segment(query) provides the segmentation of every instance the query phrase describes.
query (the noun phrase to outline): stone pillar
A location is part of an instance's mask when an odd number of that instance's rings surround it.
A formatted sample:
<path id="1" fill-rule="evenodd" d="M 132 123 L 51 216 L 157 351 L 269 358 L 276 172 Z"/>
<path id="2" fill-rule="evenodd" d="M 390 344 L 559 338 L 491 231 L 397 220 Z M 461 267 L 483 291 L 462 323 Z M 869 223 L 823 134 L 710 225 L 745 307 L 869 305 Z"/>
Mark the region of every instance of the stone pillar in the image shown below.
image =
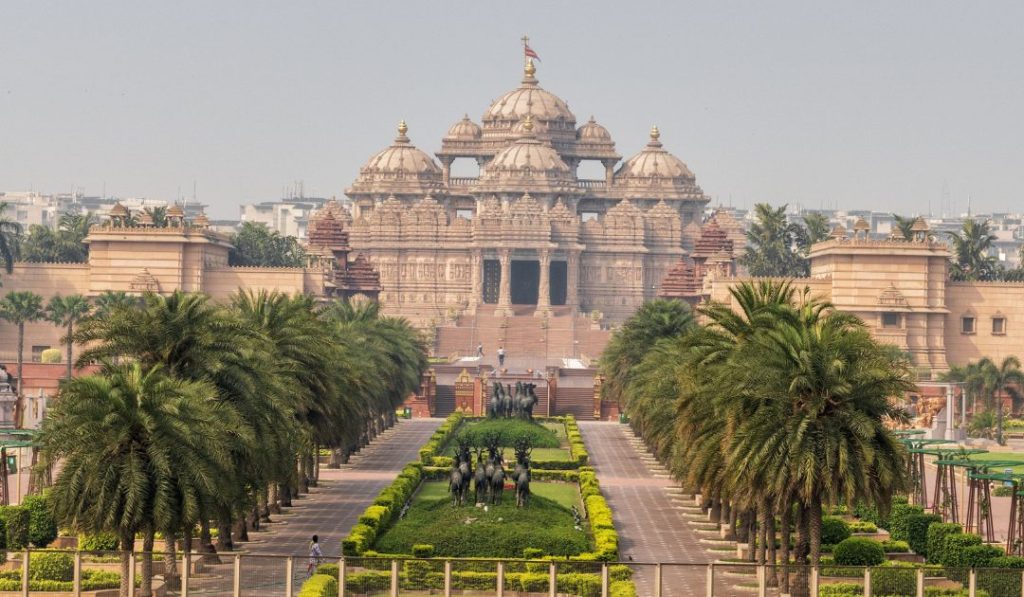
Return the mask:
<path id="1" fill-rule="evenodd" d="M 497 315 L 505 315 L 509 316 L 513 315 L 511 304 L 511 250 L 507 249 L 502 249 L 499 254 L 501 273 L 499 291 L 499 297 L 495 313 Z"/>
<path id="2" fill-rule="evenodd" d="M 548 249 L 544 249 L 539 252 L 539 283 L 537 308 L 535 312 L 535 316 L 542 317 L 549 315 L 551 311 L 550 298 L 550 255 Z"/>
<path id="3" fill-rule="evenodd" d="M 453 159 L 448 157 L 444 157 L 446 158 L 441 158 L 442 170 L 443 184 L 447 186 L 450 184 L 450 169 Z"/>
<path id="4" fill-rule="evenodd" d="M 471 288 L 467 308 L 468 314 L 475 314 L 478 306 L 483 300 L 482 294 L 483 272 L 483 258 L 481 250 L 473 250 L 471 254 L 470 264 L 471 270 Z"/>
<path id="5" fill-rule="evenodd" d="M 606 171 L 606 186 L 609 191 L 613 185 L 614 171 L 615 160 L 605 160 L 603 161 Z"/>
<path id="6" fill-rule="evenodd" d="M 576 313 L 579 307 L 579 281 L 580 255 L 578 251 L 569 251 L 567 259 L 567 286 L 566 303 L 571 309 L 572 313 Z"/>

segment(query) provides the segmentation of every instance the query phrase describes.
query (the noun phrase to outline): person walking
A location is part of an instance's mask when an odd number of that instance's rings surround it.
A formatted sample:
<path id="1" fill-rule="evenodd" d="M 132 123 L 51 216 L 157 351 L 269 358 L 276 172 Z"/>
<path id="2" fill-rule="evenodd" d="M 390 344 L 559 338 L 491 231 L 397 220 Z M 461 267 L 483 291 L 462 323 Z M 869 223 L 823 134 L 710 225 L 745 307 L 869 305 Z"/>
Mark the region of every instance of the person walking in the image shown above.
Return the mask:
<path id="1" fill-rule="evenodd" d="M 477 357 L 483 357 L 484 355 L 483 346 L 481 342 L 477 347 L 476 353 Z"/>
<path id="2" fill-rule="evenodd" d="M 499 361 L 499 367 L 503 367 L 505 359 L 506 354 L 503 346 L 500 346 L 497 352 L 498 357 Z"/>
<path id="3" fill-rule="evenodd" d="M 318 541 L 318 536 L 313 534 L 309 549 L 309 562 L 307 568 L 307 578 L 313 575 L 320 564 L 323 557 L 322 551 Z"/>

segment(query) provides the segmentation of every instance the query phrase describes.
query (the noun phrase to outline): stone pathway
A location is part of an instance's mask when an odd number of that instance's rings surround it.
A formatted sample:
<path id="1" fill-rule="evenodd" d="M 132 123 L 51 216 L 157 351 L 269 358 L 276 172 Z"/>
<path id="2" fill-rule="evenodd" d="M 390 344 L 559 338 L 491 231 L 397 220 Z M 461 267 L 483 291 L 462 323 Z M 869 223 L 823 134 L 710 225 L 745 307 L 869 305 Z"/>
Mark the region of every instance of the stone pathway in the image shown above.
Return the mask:
<path id="1" fill-rule="evenodd" d="M 250 533 L 251 542 L 240 544 L 242 589 L 243 596 L 283 595 L 286 576 L 284 556 L 295 555 L 293 574 L 295 595 L 305 578 L 309 543 L 312 534 L 318 534 L 324 557 L 332 559 L 340 556 L 342 539 L 379 492 L 394 479 L 403 466 L 418 458 L 418 451 L 443 420 L 439 419 L 401 420 L 396 426 L 384 432 L 340 469 L 321 468 L 319 486 L 311 489 L 309 494 L 293 501 L 294 506 L 283 514 L 272 516 L 273 523 L 265 526 L 265 530 Z M 193 577 L 190 594 L 217 595 L 231 595 L 231 554 L 225 554 L 225 564 L 211 567 L 207 573 Z"/>
<path id="2" fill-rule="evenodd" d="M 709 544 L 701 542 L 702 537 L 688 520 L 698 521 L 699 512 L 672 482 L 667 473 L 647 451 L 628 426 L 604 422 L 578 422 L 604 494 L 612 510 L 619 535 L 621 559 L 644 563 L 665 562 L 689 565 L 665 566 L 663 570 L 663 596 L 696 596 L 705 595 L 706 565 L 714 559 L 706 550 Z M 638 566 L 635 578 L 639 595 L 654 595 L 653 583 L 654 575 L 653 567 Z"/>

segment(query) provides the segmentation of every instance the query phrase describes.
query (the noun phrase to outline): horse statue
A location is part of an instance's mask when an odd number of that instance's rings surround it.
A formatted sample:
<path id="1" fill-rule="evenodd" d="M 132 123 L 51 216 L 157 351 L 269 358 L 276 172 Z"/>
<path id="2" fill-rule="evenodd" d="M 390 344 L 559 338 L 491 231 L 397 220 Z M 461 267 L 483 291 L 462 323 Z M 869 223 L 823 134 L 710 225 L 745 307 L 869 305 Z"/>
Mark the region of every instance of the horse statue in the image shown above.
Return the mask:
<path id="1" fill-rule="evenodd" d="M 483 492 L 485 500 L 489 485 L 489 478 L 487 472 L 487 467 L 484 462 L 483 454 L 482 450 L 477 453 L 477 459 L 474 477 L 474 496 L 476 504 L 484 503 L 481 500 L 481 492 Z"/>
<path id="2" fill-rule="evenodd" d="M 502 416 L 505 418 L 511 418 L 512 416 L 515 402 L 511 384 L 506 384 L 506 390 L 503 395 L 502 406 Z"/>
<path id="3" fill-rule="evenodd" d="M 529 494 L 530 496 L 530 485 L 531 475 L 528 463 L 526 465 L 515 480 L 515 485 L 516 507 L 522 507 L 527 505 Z"/>
<path id="4" fill-rule="evenodd" d="M 499 418 L 503 399 L 504 399 L 504 390 L 500 382 L 495 381 L 492 388 L 492 394 L 489 405 L 488 414 L 487 412 L 488 418 Z"/>
<path id="5" fill-rule="evenodd" d="M 464 477 L 462 473 L 461 468 L 458 464 L 454 464 L 450 473 L 449 482 L 449 491 L 452 495 L 452 506 L 462 506 L 464 501 L 469 482 L 468 477 Z"/>
<path id="6" fill-rule="evenodd" d="M 536 384 L 530 383 L 528 384 L 524 384 L 524 390 L 523 394 L 519 399 L 519 411 L 523 419 L 533 421 L 533 409 L 539 400 L 535 392 Z"/>
<path id="7" fill-rule="evenodd" d="M 494 472 L 490 479 L 490 498 L 491 504 L 500 504 L 504 487 L 505 473 L 500 457 L 499 457 L 496 463 Z"/>

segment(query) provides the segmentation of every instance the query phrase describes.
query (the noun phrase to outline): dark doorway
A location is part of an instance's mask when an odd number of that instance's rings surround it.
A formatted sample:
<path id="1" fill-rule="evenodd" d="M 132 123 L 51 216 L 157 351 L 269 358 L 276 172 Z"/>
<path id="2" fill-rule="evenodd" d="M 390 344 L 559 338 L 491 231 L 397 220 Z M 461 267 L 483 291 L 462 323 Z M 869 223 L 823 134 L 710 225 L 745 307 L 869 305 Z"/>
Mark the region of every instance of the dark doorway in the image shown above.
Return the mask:
<path id="1" fill-rule="evenodd" d="M 483 302 L 486 304 L 497 304 L 499 296 L 501 277 L 501 266 L 499 260 L 484 260 L 483 283 Z"/>
<path id="2" fill-rule="evenodd" d="M 554 261 L 550 263 L 550 276 L 549 280 L 550 286 L 550 304 L 554 306 L 565 305 L 567 297 L 567 263 L 564 261 Z"/>
<path id="3" fill-rule="evenodd" d="M 513 260 L 511 264 L 511 304 L 537 304 L 538 298 L 540 268 L 538 261 L 519 261 Z"/>

